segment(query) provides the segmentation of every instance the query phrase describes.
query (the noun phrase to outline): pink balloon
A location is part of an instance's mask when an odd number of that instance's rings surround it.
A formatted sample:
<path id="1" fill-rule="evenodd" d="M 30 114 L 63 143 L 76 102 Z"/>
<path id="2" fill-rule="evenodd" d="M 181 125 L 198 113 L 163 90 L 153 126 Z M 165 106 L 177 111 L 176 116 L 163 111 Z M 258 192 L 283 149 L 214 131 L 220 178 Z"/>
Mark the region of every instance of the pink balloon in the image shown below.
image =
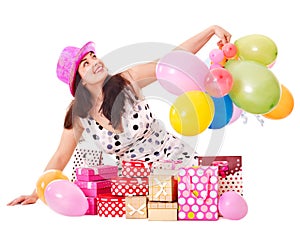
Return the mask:
<path id="1" fill-rule="evenodd" d="M 220 68 L 216 68 L 212 69 L 205 79 L 204 84 L 206 92 L 210 95 L 217 98 L 222 97 L 228 94 L 232 88 L 233 84 L 233 78 L 231 74 L 227 69 L 218 67 Z"/>
<path id="2" fill-rule="evenodd" d="M 224 218 L 234 220 L 239 220 L 246 216 L 248 212 L 248 206 L 246 202 L 242 196 L 236 192 L 232 191 L 227 191 L 222 194 L 219 199 L 218 208 L 220 213 Z"/>
<path id="3" fill-rule="evenodd" d="M 214 69 L 215 68 L 223 68 L 223 66 L 217 63 L 212 63 L 210 66 L 210 70 Z"/>
<path id="4" fill-rule="evenodd" d="M 48 184 L 44 193 L 45 199 L 47 204 L 51 209 L 60 214 L 67 216 L 81 216 L 85 214 L 88 208 L 88 203 L 87 199 L 82 191 L 78 186 L 71 182 L 67 180 L 54 180 Z"/>
<path id="5" fill-rule="evenodd" d="M 209 74 L 209 69 L 207 65 L 196 56 L 189 52 L 181 50 L 177 50 L 171 52 L 160 59 L 156 67 L 156 77 L 159 82 L 165 89 L 171 93 L 176 95 L 180 95 L 184 93 L 189 91 L 196 90 L 204 91 L 204 80 L 207 74 Z"/>
<path id="6" fill-rule="evenodd" d="M 218 49 L 214 49 L 210 51 L 209 56 L 212 62 L 214 63 L 218 63 L 222 62 L 224 58 L 224 54 L 222 50 Z"/>
<path id="7" fill-rule="evenodd" d="M 243 111 L 243 110 L 238 107 L 233 103 L 233 111 L 231 121 L 230 119 L 229 124 L 231 124 L 237 120 L 241 115 Z"/>

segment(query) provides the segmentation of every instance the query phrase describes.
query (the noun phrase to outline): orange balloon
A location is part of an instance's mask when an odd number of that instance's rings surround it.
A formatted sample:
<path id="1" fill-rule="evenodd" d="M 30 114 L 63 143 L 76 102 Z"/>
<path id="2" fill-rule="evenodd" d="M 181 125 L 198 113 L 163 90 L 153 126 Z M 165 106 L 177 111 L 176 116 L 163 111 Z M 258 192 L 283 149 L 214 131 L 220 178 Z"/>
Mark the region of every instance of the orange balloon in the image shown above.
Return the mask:
<path id="1" fill-rule="evenodd" d="M 46 170 L 39 178 L 36 184 L 36 191 L 38 195 L 39 199 L 40 199 L 46 204 L 45 198 L 44 195 L 45 190 L 49 183 L 55 180 L 60 179 L 65 180 L 69 180 L 67 176 L 64 175 L 62 171 L 53 169 L 49 170 Z"/>
<path id="2" fill-rule="evenodd" d="M 288 116 L 292 112 L 294 105 L 294 100 L 293 96 L 289 90 L 283 85 L 281 85 L 282 94 L 278 103 L 275 107 L 274 109 L 273 109 L 269 112 L 265 114 L 263 114 L 263 116 L 270 119 L 277 120 L 282 119 Z"/>

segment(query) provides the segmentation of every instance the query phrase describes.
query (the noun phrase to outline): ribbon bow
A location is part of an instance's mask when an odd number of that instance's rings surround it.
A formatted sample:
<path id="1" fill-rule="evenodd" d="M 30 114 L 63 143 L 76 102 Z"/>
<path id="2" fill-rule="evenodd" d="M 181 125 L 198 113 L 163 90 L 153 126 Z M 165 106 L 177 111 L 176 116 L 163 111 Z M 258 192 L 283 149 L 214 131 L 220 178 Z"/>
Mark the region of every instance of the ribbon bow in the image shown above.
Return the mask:
<path id="1" fill-rule="evenodd" d="M 142 215 L 145 213 L 142 211 L 146 206 L 145 202 L 144 204 L 143 204 L 137 209 L 136 209 L 130 204 L 126 205 L 132 210 L 128 213 L 131 215 L 132 215 L 137 212 L 138 213 Z"/>
<path id="2" fill-rule="evenodd" d="M 154 197 L 157 198 L 163 193 L 164 196 L 168 195 L 167 194 L 166 190 L 165 189 L 165 188 L 167 184 L 167 182 L 162 182 L 164 183 L 160 182 L 157 178 L 154 178 L 154 179 L 156 183 L 160 188 L 160 190 L 156 193 Z"/>
<path id="3" fill-rule="evenodd" d="M 218 172 L 221 176 L 223 178 L 227 177 L 226 176 L 226 171 L 228 171 L 229 170 L 228 163 L 227 161 L 213 161 L 212 164 L 214 166 L 218 166 L 219 168 L 218 167 Z"/>

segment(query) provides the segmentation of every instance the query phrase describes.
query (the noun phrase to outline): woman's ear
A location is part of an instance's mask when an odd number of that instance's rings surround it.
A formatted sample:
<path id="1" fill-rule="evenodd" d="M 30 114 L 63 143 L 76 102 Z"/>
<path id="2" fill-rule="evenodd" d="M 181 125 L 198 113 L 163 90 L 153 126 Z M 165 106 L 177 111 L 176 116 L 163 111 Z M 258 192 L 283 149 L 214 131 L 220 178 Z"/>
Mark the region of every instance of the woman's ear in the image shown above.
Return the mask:
<path id="1" fill-rule="evenodd" d="M 81 81 L 82 85 L 85 86 L 87 84 L 86 81 L 82 80 Z"/>

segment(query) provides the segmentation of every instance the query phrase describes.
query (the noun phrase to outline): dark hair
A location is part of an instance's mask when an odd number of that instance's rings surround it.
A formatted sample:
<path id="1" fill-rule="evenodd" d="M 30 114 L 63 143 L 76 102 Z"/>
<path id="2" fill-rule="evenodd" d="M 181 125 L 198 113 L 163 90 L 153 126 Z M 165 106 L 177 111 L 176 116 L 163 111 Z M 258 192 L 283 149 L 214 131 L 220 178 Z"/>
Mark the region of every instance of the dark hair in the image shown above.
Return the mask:
<path id="1" fill-rule="evenodd" d="M 133 91 L 132 87 L 129 81 L 124 78 L 119 74 L 113 75 L 115 76 L 108 75 L 105 81 L 102 89 L 103 97 L 103 102 L 99 110 L 110 122 L 112 126 L 116 129 L 121 123 L 121 117 L 124 111 L 124 104 L 127 97 L 132 104 L 133 101 L 130 95 L 127 95 L 129 88 L 132 93 Z M 88 113 L 93 106 L 91 94 L 87 88 L 80 83 L 81 78 L 78 72 L 76 74 L 74 88 L 75 86 L 75 97 L 70 104 L 65 117 L 64 124 L 64 128 L 69 129 L 73 129 L 73 121 L 75 116 L 80 116 L 78 117 L 84 118 L 88 116 Z"/>

